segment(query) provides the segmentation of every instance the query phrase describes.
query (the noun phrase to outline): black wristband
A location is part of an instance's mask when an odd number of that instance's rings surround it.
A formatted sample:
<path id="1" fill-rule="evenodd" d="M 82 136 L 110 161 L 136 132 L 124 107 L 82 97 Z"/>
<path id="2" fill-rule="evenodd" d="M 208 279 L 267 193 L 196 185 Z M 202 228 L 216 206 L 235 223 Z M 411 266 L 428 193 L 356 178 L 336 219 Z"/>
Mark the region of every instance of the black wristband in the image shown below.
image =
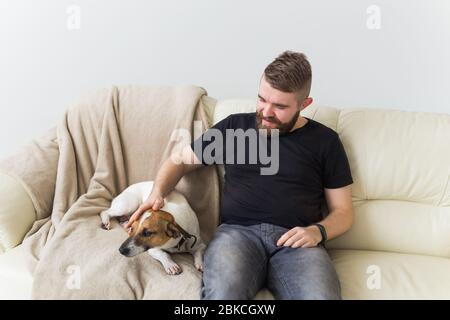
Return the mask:
<path id="1" fill-rule="evenodd" d="M 327 240 L 327 234 L 326 230 L 324 226 L 318 223 L 314 223 L 313 225 L 317 226 L 319 228 L 322 238 L 322 240 L 317 244 L 320 245 L 324 244 Z"/>

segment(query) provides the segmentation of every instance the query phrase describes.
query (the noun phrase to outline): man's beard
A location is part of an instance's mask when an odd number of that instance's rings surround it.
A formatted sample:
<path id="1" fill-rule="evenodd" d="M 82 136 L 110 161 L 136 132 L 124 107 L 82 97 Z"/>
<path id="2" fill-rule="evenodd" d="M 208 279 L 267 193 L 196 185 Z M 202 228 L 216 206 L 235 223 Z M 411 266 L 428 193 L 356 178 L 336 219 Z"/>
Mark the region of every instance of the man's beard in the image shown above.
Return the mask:
<path id="1" fill-rule="evenodd" d="M 270 136 L 271 134 L 271 130 L 276 129 L 280 130 L 279 131 L 279 136 L 285 135 L 285 134 L 289 133 L 296 123 L 300 114 L 300 110 L 295 113 L 293 117 L 290 121 L 286 123 L 282 123 L 280 120 L 275 117 L 268 117 L 264 118 L 261 111 L 260 112 L 256 111 L 256 120 L 257 128 L 260 129 L 266 129 L 267 131 L 267 135 Z M 269 122 L 276 124 L 276 126 L 272 128 L 273 127 L 268 127 L 262 124 L 263 119 Z"/>

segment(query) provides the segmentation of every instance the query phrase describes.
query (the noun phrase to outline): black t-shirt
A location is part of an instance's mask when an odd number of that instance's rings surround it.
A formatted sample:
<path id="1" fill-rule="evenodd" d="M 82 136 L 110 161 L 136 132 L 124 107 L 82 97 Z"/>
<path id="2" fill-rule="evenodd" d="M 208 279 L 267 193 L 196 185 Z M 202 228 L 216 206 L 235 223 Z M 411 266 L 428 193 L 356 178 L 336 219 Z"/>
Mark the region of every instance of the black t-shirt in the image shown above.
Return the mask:
<path id="1" fill-rule="evenodd" d="M 261 169 L 270 167 L 265 158 L 257 157 L 256 164 L 249 155 L 256 150 L 250 147 L 249 139 L 245 139 L 245 153 L 245 163 L 237 163 L 237 139 L 234 140 L 234 153 L 227 152 L 227 129 L 241 129 L 245 131 L 249 129 L 259 136 L 257 132 L 255 113 L 248 113 L 232 114 L 212 127 L 217 130 L 208 130 L 190 145 L 204 165 L 223 163 L 225 171 L 224 184 L 221 205 L 221 222 L 244 225 L 250 225 L 265 222 L 289 228 L 297 226 L 308 226 L 323 219 L 321 208 L 324 202 L 324 188 L 337 188 L 346 186 L 353 183 L 351 172 L 346 153 L 337 133 L 323 124 L 305 117 L 308 121 L 305 125 L 285 135 L 279 137 L 278 166 L 273 165 L 275 160 L 271 162 L 273 167 L 279 167 L 275 174 L 261 174 Z M 257 155 L 260 149 L 275 159 L 276 152 L 272 152 L 271 137 L 265 144 L 257 143 Z M 222 133 L 224 139 L 210 138 L 212 131 Z M 205 157 L 204 150 L 215 156 L 215 160 Z"/>

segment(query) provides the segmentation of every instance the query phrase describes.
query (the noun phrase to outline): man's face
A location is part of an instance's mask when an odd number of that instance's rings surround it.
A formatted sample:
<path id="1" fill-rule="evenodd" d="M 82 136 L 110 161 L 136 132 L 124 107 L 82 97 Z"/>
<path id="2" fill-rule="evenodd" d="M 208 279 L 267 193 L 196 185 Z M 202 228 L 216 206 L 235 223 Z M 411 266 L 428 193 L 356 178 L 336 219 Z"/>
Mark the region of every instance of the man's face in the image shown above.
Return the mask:
<path id="1" fill-rule="evenodd" d="M 271 129 L 279 129 L 279 136 L 290 132 L 298 120 L 302 106 L 298 100 L 298 95 L 294 93 L 285 92 L 272 88 L 263 75 L 261 79 L 256 110 L 257 129 L 267 129 L 267 134 L 270 135 Z"/>

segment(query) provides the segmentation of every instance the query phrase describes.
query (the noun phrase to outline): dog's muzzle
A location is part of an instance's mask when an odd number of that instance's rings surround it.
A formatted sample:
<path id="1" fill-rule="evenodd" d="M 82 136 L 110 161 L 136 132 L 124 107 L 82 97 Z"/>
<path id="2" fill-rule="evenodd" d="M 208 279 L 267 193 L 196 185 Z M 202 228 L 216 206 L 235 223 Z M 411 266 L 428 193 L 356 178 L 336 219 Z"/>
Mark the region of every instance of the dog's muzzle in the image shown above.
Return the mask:
<path id="1" fill-rule="evenodd" d="M 127 257 L 132 257 L 143 252 L 147 251 L 149 248 L 145 246 L 137 245 L 134 240 L 133 238 L 129 238 L 120 246 L 119 251 L 121 254 Z"/>

